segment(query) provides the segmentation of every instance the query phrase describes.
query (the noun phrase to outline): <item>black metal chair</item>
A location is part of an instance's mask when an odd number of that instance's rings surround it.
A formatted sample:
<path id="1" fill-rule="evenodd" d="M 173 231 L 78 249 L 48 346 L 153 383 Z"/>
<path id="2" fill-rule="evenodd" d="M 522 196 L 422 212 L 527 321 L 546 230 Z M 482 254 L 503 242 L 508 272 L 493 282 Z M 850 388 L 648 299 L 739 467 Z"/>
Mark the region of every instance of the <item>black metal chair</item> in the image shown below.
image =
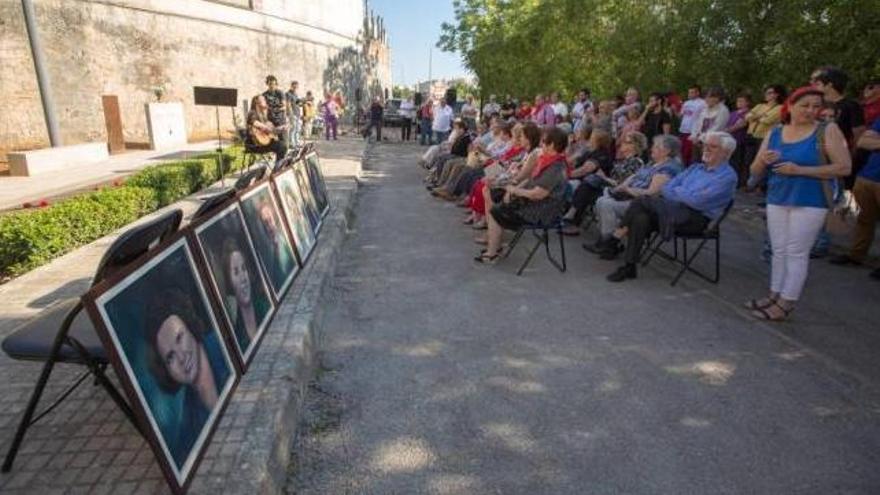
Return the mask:
<path id="1" fill-rule="evenodd" d="M 251 166 L 258 162 L 265 162 L 271 164 L 274 162 L 274 153 L 269 147 L 255 145 L 250 139 L 247 129 L 243 128 L 237 128 L 238 137 L 244 148 L 242 159 L 242 168 L 249 170 Z"/>
<path id="2" fill-rule="evenodd" d="M 673 245 L 673 254 L 669 255 L 661 249 L 665 243 L 659 233 L 655 233 L 650 237 L 642 254 L 642 267 L 646 266 L 656 254 L 674 263 L 680 264 L 681 268 L 671 282 L 670 286 L 675 286 L 684 274 L 688 271 L 711 283 L 717 284 L 720 280 L 720 225 L 732 209 L 733 200 L 725 208 L 720 216 L 709 223 L 703 232 L 695 234 L 687 234 L 675 232 L 672 239 Z M 714 261 L 714 274 L 708 275 L 691 266 L 705 246 L 709 241 L 714 241 L 715 256 Z M 700 241 L 695 251 L 689 255 L 688 241 Z M 682 244 L 682 257 L 679 259 L 679 240 Z"/>
<path id="3" fill-rule="evenodd" d="M 231 188 L 204 199 L 202 203 L 192 216 L 190 221 L 194 221 L 211 213 L 219 207 L 236 196 L 238 190 L 235 188 Z"/>
<path id="4" fill-rule="evenodd" d="M 515 275 L 520 276 L 531 261 L 534 255 L 541 246 L 544 246 L 548 261 L 562 273 L 566 271 L 567 267 L 563 229 L 565 224 L 560 217 L 548 224 L 528 224 L 521 227 L 515 234 L 504 254 L 502 258 L 506 259 L 517 245 L 527 231 L 531 231 L 536 239 L 536 242 L 529 252 L 526 258 Z M 552 256 L 549 244 L 551 230 L 555 230 L 558 236 L 560 247 L 561 259 L 557 260 Z"/>
<path id="5" fill-rule="evenodd" d="M 236 181 L 233 187 L 235 191 L 241 191 L 248 188 L 253 184 L 261 180 L 265 175 L 267 171 L 267 167 L 263 166 L 260 166 L 252 170 L 247 171 L 240 176 Z"/>
<path id="6" fill-rule="evenodd" d="M 139 428 L 129 404 L 105 374 L 108 363 L 107 353 L 88 316 L 83 310 L 82 298 L 72 298 L 54 305 L 17 329 L 2 342 L 3 351 L 14 360 L 41 361 L 45 363 L 6 455 L 2 468 L 3 473 L 10 470 L 27 429 L 52 411 L 81 384 L 90 376 L 94 377 L 96 385 L 103 386 L 117 405 L 137 429 Z M 173 210 L 150 221 L 132 228 L 120 236 L 108 249 L 100 261 L 92 282 L 94 286 L 143 255 L 177 231 L 183 217 L 181 210 Z M 65 363 L 81 365 L 87 368 L 54 402 L 38 415 L 36 409 L 56 363 Z"/>

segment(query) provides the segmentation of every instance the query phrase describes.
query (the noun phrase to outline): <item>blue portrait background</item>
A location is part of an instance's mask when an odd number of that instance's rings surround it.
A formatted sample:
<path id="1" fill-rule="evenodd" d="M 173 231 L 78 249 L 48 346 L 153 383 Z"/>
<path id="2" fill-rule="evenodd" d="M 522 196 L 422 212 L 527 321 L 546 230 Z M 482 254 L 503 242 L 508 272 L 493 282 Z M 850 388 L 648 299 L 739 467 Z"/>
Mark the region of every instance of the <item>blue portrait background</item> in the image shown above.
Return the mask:
<path id="1" fill-rule="evenodd" d="M 182 468 L 194 449 L 201 433 L 209 425 L 207 420 L 212 412 L 195 399 L 190 387 L 180 387 L 175 393 L 170 393 L 161 388 L 148 363 L 148 345 L 145 325 L 146 313 L 145 302 L 159 295 L 173 293 L 184 294 L 188 297 L 196 319 L 207 327 L 190 331 L 201 331 L 201 341 L 213 372 L 218 393 L 221 397 L 215 408 L 222 406 L 222 392 L 234 377 L 234 371 L 225 351 L 219 328 L 209 328 L 215 320 L 211 316 L 196 278 L 196 274 L 188 259 L 184 246 L 180 244 L 169 255 L 109 299 L 103 306 L 108 318 L 108 329 L 114 333 L 121 346 L 120 357 L 128 361 L 129 366 L 146 401 L 144 405 L 153 418 L 178 470 Z M 122 285 L 133 278 L 134 274 L 123 280 Z"/>

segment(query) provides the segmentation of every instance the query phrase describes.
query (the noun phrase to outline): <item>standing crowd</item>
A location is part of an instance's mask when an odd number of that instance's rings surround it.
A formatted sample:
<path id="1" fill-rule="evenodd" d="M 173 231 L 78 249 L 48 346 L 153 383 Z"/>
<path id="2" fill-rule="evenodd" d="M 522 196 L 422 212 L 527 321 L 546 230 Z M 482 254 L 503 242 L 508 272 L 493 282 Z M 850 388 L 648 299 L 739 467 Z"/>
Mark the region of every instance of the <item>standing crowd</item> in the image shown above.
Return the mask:
<path id="1" fill-rule="evenodd" d="M 427 169 L 426 187 L 434 197 L 455 202 L 467 211 L 463 223 L 482 231 L 474 241 L 485 246 L 474 260 L 487 265 L 496 262 L 504 248 L 504 230 L 515 231 L 525 226 L 551 226 L 563 224 L 566 235 L 579 235 L 588 219 L 598 224 L 599 237 L 583 247 L 606 261 L 622 257 L 622 264 L 606 278 L 616 283 L 637 277 L 637 265 L 652 234 L 669 240 L 673 235 L 700 234 L 715 226 L 732 207 L 737 188 L 764 193 L 767 225 L 767 257 L 772 269 L 767 294 L 744 303 L 755 317 L 772 321 L 786 320 L 800 298 L 807 279 L 810 259 L 828 255 L 829 236 L 825 226 L 834 210 L 858 209 L 854 240 L 847 253 L 829 258 L 831 263 L 859 265 L 866 260 L 880 212 L 880 78 L 869 81 L 861 87 L 861 101 L 846 96 L 850 80 L 842 69 L 828 66 L 815 69 L 806 85 L 789 91 L 779 84 L 767 84 L 757 105 L 749 93 L 727 94 L 723 88 L 691 86 L 683 100 L 676 92 L 653 92 L 644 100 L 636 87 L 613 99 L 594 101 L 588 88 L 581 89 L 570 106 L 556 93 L 536 96 L 532 103 L 507 97 L 500 103 L 493 94 L 479 110 L 470 96 L 456 119 L 446 101 L 428 101 L 413 110 L 421 144 L 428 147 L 418 162 Z M 869 277 L 880 280 L 880 269 L 874 269 Z"/>

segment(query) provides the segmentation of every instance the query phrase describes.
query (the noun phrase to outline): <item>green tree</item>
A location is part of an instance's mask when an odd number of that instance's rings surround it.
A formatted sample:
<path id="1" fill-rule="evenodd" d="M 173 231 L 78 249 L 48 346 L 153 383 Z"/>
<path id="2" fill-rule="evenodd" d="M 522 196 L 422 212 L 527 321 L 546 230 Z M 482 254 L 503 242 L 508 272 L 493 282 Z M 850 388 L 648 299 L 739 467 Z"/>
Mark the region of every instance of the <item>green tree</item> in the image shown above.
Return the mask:
<path id="1" fill-rule="evenodd" d="M 880 73 L 880 58 L 875 55 L 880 42 L 880 4 L 873 0 L 454 0 L 455 22 L 443 24 L 438 46 L 447 51 L 460 53 L 465 64 L 475 75 L 483 93 L 511 93 L 523 97 L 556 90 L 568 96 L 584 85 L 603 97 L 622 92 L 628 86 L 635 86 L 645 91 L 683 89 L 689 84 L 720 85 L 732 92 L 747 89 L 757 91 L 767 83 L 801 86 L 815 67 L 832 64 L 847 70 L 856 85 Z"/>

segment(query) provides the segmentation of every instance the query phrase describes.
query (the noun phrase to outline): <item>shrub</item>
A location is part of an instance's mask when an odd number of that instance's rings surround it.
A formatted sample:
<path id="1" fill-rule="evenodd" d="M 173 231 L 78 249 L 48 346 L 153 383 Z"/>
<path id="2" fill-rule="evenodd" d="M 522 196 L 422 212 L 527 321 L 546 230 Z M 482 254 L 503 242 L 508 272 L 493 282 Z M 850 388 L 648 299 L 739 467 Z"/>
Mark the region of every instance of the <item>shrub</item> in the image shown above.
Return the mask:
<path id="1" fill-rule="evenodd" d="M 148 167 L 131 176 L 123 186 L 81 195 L 41 209 L 19 211 L 0 216 L 0 280 L 20 275 L 76 248 L 89 243 L 122 227 L 159 208 L 200 190 L 219 179 L 216 153 L 209 153 L 187 160 Z M 223 153 L 223 175 L 240 169 L 240 149 L 232 148 Z"/>
<path id="2" fill-rule="evenodd" d="M 0 217 L 0 277 L 10 277 L 22 274 L 78 247 L 93 241 L 127 224 L 156 209 L 158 205 L 155 190 L 141 187 L 121 187 L 82 195 L 43 209 L 16 212 Z"/>

